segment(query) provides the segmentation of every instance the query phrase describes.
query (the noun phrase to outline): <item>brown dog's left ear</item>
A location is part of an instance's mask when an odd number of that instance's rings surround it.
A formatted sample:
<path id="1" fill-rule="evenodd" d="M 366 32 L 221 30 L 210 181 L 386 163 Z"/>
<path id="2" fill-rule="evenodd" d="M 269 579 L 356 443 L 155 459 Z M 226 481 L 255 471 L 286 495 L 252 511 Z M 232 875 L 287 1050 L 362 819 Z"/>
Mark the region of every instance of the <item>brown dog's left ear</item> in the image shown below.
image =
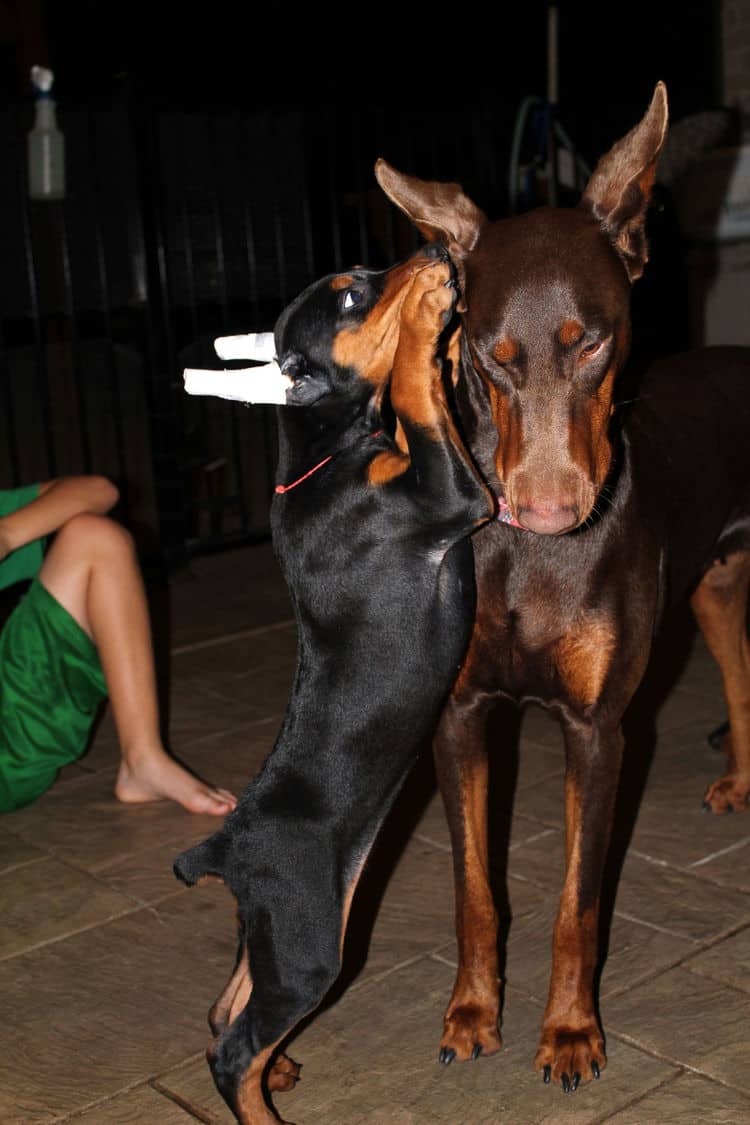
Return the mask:
<path id="1" fill-rule="evenodd" d="M 482 228 L 487 222 L 485 215 L 464 193 L 459 184 L 424 181 L 397 171 L 380 157 L 375 163 L 375 176 L 383 191 L 407 216 L 428 241 L 436 241 L 445 245 L 459 272 L 459 282 L 463 283 L 463 260 L 475 247 Z"/>
<path id="2" fill-rule="evenodd" d="M 664 83 L 658 81 L 649 107 L 642 120 L 599 161 L 586 187 L 579 205 L 589 210 L 599 222 L 623 261 L 631 282 L 640 277 L 648 259 L 648 249 L 645 231 L 645 221 L 659 156 L 666 136 L 668 120 L 667 92 Z"/>

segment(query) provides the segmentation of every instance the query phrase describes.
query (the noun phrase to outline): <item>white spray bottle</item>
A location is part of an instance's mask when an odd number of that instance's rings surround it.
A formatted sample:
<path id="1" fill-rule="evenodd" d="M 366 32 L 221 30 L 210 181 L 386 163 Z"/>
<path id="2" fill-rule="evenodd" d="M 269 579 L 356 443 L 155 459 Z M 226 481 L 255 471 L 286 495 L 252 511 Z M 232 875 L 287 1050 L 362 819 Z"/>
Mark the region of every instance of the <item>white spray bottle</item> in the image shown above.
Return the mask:
<path id="1" fill-rule="evenodd" d="M 54 76 L 52 70 L 35 65 L 31 70 L 31 81 L 36 93 L 34 125 L 27 137 L 29 192 L 31 200 L 58 200 L 65 197 L 65 142 L 56 120 L 56 104 L 51 95 Z"/>

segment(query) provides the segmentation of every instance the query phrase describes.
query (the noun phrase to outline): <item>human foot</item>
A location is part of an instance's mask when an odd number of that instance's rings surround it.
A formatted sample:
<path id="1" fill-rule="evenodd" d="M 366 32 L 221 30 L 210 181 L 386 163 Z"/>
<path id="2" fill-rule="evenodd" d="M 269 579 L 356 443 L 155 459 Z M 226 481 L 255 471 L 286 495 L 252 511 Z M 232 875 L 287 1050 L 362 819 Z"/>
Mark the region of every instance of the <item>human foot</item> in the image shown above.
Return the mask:
<path id="1" fill-rule="evenodd" d="M 221 816 L 225 815 L 236 806 L 237 801 L 234 795 L 227 790 L 208 785 L 193 775 L 163 750 L 155 750 L 121 762 L 115 786 L 115 795 L 122 803 L 144 803 L 162 800 L 173 800 L 190 812 Z"/>

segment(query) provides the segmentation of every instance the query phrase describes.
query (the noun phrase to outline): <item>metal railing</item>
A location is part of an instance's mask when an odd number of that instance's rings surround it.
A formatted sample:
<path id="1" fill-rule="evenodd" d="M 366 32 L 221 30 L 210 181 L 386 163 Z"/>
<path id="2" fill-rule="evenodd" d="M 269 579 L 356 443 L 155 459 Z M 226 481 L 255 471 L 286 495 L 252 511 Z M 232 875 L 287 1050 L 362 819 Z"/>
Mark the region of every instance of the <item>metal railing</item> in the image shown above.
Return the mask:
<path id="1" fill-rule="evenodd" d="M 372 112 L 346 116 L 316 112 L 198 114 L 154 111 L 127 99 L 110 105 L 57 107 L 66 142 L 67 198 L 57 202 L 31 202 L 26 190 L 26 133 L 31 123 L 30 105 L 11 107 L 0 113 L 0 142 L 4 156 L 0 185 L 0 487 L 71 473 L 94 472 L 108 474 L 121 488 L 122 518 L 135 532 L 142 553 L 171 568 L 195 553 L 266 538 L 275 459 L 274 409 L 238 406 L 209 399 L 190 399 L 181 391 L 184 366 L 218 366 L 211 343 L 218 334 L 270 329 L 283 306 L 315 277 L 358 263 L 379 267 L 397 259 L 417 244 L 418 236 L 377 188 L 372 170 L 377 155 L 421 177 L 457 180 L 494 215 L 503 213 L 507 138 L 512 124 L 506 112 L 486 110 L 472 114 Z"/>

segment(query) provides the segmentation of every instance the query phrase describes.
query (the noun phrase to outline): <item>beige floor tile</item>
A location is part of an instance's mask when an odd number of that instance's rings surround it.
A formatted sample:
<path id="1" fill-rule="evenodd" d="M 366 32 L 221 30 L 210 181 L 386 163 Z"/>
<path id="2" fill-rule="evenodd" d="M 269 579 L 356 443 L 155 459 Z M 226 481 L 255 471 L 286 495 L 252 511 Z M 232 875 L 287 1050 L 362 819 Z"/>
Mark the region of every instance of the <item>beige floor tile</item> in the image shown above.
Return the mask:
<path id="1" fill-rule="evenodd" d="M 353 992 L 310 1024 L 290 1046 L 289 1053 L 303 1065 L 302 1078 L 295 1091 L 276 1097 L 276 1104 L 283 1117 L 310 1125 L 342 1123 L 408 1121 L 420 1125 L 452 1125 L 466 1121 L 482 1125 L 506 1121 L 519 1125 L 559 1122 L 593 1123 L 664 1080 L 672 1068 L 619 1043 L 613 1044 L 609 1068 L 601 1081 L 581 1088 L 573 1098 L 567 1098 L 557 1089 L 546 1087 L 532 1069 L 541 1012 L 515 995 L 504 1025 L 507 1047 L 493 1058 L 444 1067 L 436 1061 L 443 1007 L 452 976 L 446 966 L 422 961 Z"/>
<path id="2" fill-rule="evenodd" d="M 420 956 L 451 940 L 454 928 L 452 864 L 445 854 L 417 841 L 411 841 L 392 872 L 377 861 L 363 877 L 352 905 L 347 936 L 347 962 L 359 963 L 366 952 L 367 960 L 357 980 L 357 984 L 373 975 L 389 971 L 404 962 Z M 386 876 L 388 880 L 384 889 L 382 883 Z M 374 910 L 377 914 L 372 925 Z"/>
<path id="3" fill-rule="evenodd" d="M 282 1118 L 312 1125 L 340 1125 L 408 1123 L 412 1125 L 454 1125 L 458 1122 L 487 1125 L 513 1121 L 514 1125 L 555 1125 L 559 1122 L 593 1125 L 641 1092 L 645 1093 L 673 1074 L 673 1068 L 615 1041 L 610 1048 L 610 1065 L 600 1081 L 580 1088 L 575 1097 L 567 1098 L 557 1089 L 546 1087 L 532 1068 L 541 1012 L 514 995 L 504 1028 L 506 1047 L 492 1058 L 444 1067 L 436 1061 L 444 1003 L 451 980 L 447 968 L 423 961 L 346 995 L 336 1006 L 322 1013 L 290 1044 L 289 1054 L 302 1065 L 302 1078 L 293 1092 L 275 1095 L 275 1105 Z M 210 1121 L 227 1125 L 233 1120 L 215 1090 L 205 1060 L 195 1060 L 160 1077 L 159 1083 Z"/>
<path id="4" fill-rule="evenodd" d="M 750 1118 L 750 1100 L 742 1094 L 700 1076 L 684 1074 L 667 1083 L 635 1104 L 607 1119 L 606 1125 L 644 1125 L 651 1122 L 661 1122 L 667 1125 L 695 1125 L 697 1120 L 702 1125 L 746 1125 Z"/>
<path id="5" fill-rule="evenodd" d="M 181 760 L 197 773 L 213 783 L 227 788 L 239 797 L 242 791 L 258 770 L 274 746 L 281 724 L 281 716 L 234 727 L 215 735 L 191 743 L 182 749 L 180 755 Z"/>
<path id="6" fill-rule="evenodd" d="M 182 835 L 174 838 L 171 843 L 149 848 L 144 851 L 119 856 L 97 870 L 97 880 L 140 904 L 149 904 L 158 902 L 165 898 L 188 890 L 182 882 L 178 880 L 173 871 L 174 860 L 184 850 L 205 839 L 207 833 L 203 830 L 196 831 L 188 822 Z"/>
<path id="7" fill-rule="evenodd" d="M 690 971 L 715 980 L 734 988 L 750 992 L 750 925 L 737 933 L 693 957 L 682 966 Z M 750 1051 L 750 1041 L 748 1045 Z"/>
<path id="8" fill-rule="evenodd" d="M 195 1125 L 196 1118 L 178 1105 L 172 1100 L 151 1086 L 144 1085 L 92 1107 L 74 1118 L 75 1125 L 145 1125 Z"/>
<path id="9" fill-rule="evenodd" d="M 372 978 L 436 949 L 450 965 L 455 965 L 455 916 L 452 861 L 446 854 L 416 839 L 409 843 L 392 871 L 375 854 L 371 870 L 360 885 L 353 903 L 347 938 L 347 954 L 343 982 L 358 987 Z M 510 904 L 513 920 L 511 926 L 538 907 L 540 892 L 532 886 L 514 880 Z M 508 918 L 503 916 L 501 922 L 502 934 L 508 932 Z"/>
<path id="10" fill-rule="evenodd" d="M 53 790 L 27 809 L 11 814 L 16 835 L 5 832 L 0 839 L 0 856 L 5 841 L 8 856 L 24 862 L 46 854 L 30 842 L 34 841 L 75 866 L 96 873 L 101 882 L 139 902 L 153 902 L 180 889 L 171 869 L 174 856 L 219 828 L 223 818 L 191 815 L 169 801 L 139 806 L 124 806 L 111 795 L 114 776 L 103 771 L 73 786 Z M 198 774 L 239 794 L 262 762 L 273 743 L 276 729 L 262 722 L 219 735 L 186 749 L 183 759 Z"/>
<path id="11" fill-rule="evenodd" d="M 611 999 L 608 1005 L 608 1026 L 613 1034 L 626 1036 L 629 1041 L 676 1064 L 685 1066 L 743 1092 L 747 1091 L 748 1028 L 750 1024 L 750 1001 L 748 995 L 681 968 L 676 968 Z"/>
<path id="12" fill-rule="evenodd" d="M 721 888 L 672 868 L 646 861 L 631 853 L 626 859 L 617 892 L 615 910 L 620 914 L 695 942 L 703 942 L 724 934 L 750 919 L 750 895 L 738 892 L 730 896 Z"/>
<path id="13" fill-rule="evenodd" d="M 687 865 L 688 870 L 697 877 L 707 879 L 729 889 L 732 894 L 735 889 L 750 893 L 750 837 L 726 845 L 720 844 L 718 849 Z"/>
<path id="14" fill-rule="evenodd" d="M 600 997 L 604 999 L 674 965 L 694 951 L 695 945 L 688 940 L 661 932 L 616 915 L 612 921 L 609 944 L 600 984 Z M 551 967 L 553 929 L 558 903 L 557 895 L 543 896 L 534 910 L 525 914 L 516 913 L 508 938 L 506 976 L 509 985 L 523 991 L 543 1003 L 547 997 Z M 606 1005 L 602 1016 L 607 1021 Z"/>
<path id="15" fill-rule="evenodd" d="M 509 851 L 508 868 L 510 875 L 528 880 L 559 894 L 564 881 L 564 835 L 561 829 L 542 826 L 523 819 L 522 824 L 527 827 L 525 836 L 519 835 L 518 844 Z"/>
<path id="16" fill-rule="evenodd" d="M 112 795 L 116 772 L 103 770 L 62 786 L 53 788 L 31 806 L 6 815 L 6 823 L 14 837 L 58 854 L 66 860 L 89 871 L 104 870 L 128 857 L 142 854 L 174 840 L 179 847 L 186 838 L 205 836 L 217 829 L 222 819 L 211 816 L 191 814 L 172 802 L 164 801 L 141 805 L 123 805 Z M 208 781 L 239 794 L 263 762 L 276 738 L 278 723 L 263 720 L 232 728 L 188 745 L 179 756 L 186 765 Z"/>
<path id="17" fill-rule="evenodd" d="M 228 730 L 266 719 L 269 707 L 256 705 L 251 701 L 227 698 L 196 681 L 182 680 L 176 677 L 173 683 L 168 714 L 163 718 L 168 727 L 166 742 L 178 757 L 182 756 L 183 750 L 204 739 L 223 734 Z M 78 762 L 83 772 L 113 771 L 118 767 L 121 759 L 119 744 L 111 715 L 111 709 L 107 707 L 86 753 Z"/>
<path id="18" fill-rule="evenodd" d="M 716 817 L 710 812 L 703 812 L 694 801 L 684 813 L 668 812 L 669 801 L 666 796 L 653 793 L 648 795 L 639 814 L 631 840 L 631 848 L 635 853 L 649 858 L 656 863 L 666 864 L 717 882 L 728 884 L 738 891 L 750 890 L 750 871 L 741 861 L 742 854 L 747 855 L 750 842 L 750 816 L 745 813 Z M 695 794 L 695 786 L 687 782 L 682 788 Z"/>
<path id="19" fill-rule="evenodd" d="M 14 834 L 0 829 L 0 875 L 9 870 L 26 863 L 32 862 L 43 857 L 46 853 L 27 841 L 20 838 Z"/>
<path id="20" fill-rule="evenodd" d="M 33 947 L 103 922 L 134 909 L 133 900 L 103 884 L 89 875 L 69 867 L 50 857 L 9 871 L 0 876 L 0 959 L 11 957 Z"/>
<path id="21" fill-rule="evenodd" d="M 523 708 L 520 727 L 522 740 L 526 739 L 546 747 L 553 752 L 563 756 L 563 741 L 562 728 L 559 721 L 551 712 L 536 704 L 529 704 Z"/>
<path id="22" fill-rule="evenodd" d="M 234 937 L 227 936 L 232 921 L 224 888 L 207 886 L 161 905 L 158 909 L 145 909 L 0 964 L 0 988 L 4 1012 L 0 1069 L 0 1119 L 4 1125 L 33 1125 L 69 1113 L 116 1094 L 205 1049 L 209 1038 L 205 1014 L 226 980 L 234 951 Z"/>
<path id="23" fill-rule="evenodd" d="M 725 718 L 725 705 L 721 691 L 698 692 L 691 686 L 680 683 L 671 691 L 659 709 L 656 718 L 657 729 L 661 737 L 673 731 L 685 731 L 685 738 L 694 738 L 701 741 L 704 746 L 707 734 Z"/>
<path id="24" fill-rule="evenodd" d="M 271 626 L 247 631 L 241 634 L 223 638 L 179 650 L 172 656 L 172 675 L 177 680 L 202 682 L 217 689 L 223 684 L 238 684 L 245 690 L 255 687 L 256 677 L 273 675 L 288 678 L 293 674 L 296 660 L 297 632 L 295 622 L 284 622 Z"/>
<path id="25" fill-rule="evenodd" d="M 211 1125 L 236 1125 L 236 1119 L 230 1111 L 216 1089 L 204 1053 L 200 1057 L 191 1059 L 160 1075 L 155 1081 L 156 1087 L 177 1096 L 181 1103 L 189 1107 L 201 1121 L 207 1122 Z M 284 1094 L 278 1094 L 276 1105 L 281 1116 L 285 1117 Z M 296 1119 L 299 1125 L 306 1125 L 304 1114 Z"/>
<path id="26" fill-rule="evenodd" d="M 521 790 L 530 786 L 543 785 L 558 787 L 558 791 L 562 792 L 562 780 L 565 764 L 562 743 L 555 745 L 537 743 L 524 735 L 521 739 L 519 751 L 519 768 L 516 789 Z"/>
<path id="27" fill-rule="evenodd" d="M 169 593 L 172 646 L 176 648 L 215 637 L 288 619 L 293 616 L 288 594 L 270 543 L 263 543 L 256 546 L 195 558 L 171 579 Z"/>
<path id="28" fill-rule="evenodd" d="M 50 791 L 26 808 L 7 815 L 9 827 L 20 838 L 54 853 L 64 860 L 92 873 L 125 856 L 138 854 L 175 839 L 183 840 L 188 823 L 198 834 L 202 829 L 206 835 L 217 827 L 216 817 L 192 815 L 172 802 L 158 802 L 141 805 L 122 805 L 113 795 L 114 775 L 103 771 Z M 219 776 L 212 780 L 222 783 Z"/>
<path id="29" fill-rule="evenodd" d="M 513 816 L 520 816 L 542 827 L 562 829 L 564 825 L 563 780 L 561 776 L 547 778 L 542 784 L 528 786 L 516 792 L 513 803 Z"/>
<path id="30" fill-rule="evenodd" d="M 267 717 L 267 704 L 258 697 L 243 699 L 231 699 L 217 694 L 213 688 L 195 680 L 176 677 L 171 692 L 168 720 L 169 745 L 178 753 L 192 742 L 204 737 L 221 733 L 232 727 L 236 727 Z"/>

